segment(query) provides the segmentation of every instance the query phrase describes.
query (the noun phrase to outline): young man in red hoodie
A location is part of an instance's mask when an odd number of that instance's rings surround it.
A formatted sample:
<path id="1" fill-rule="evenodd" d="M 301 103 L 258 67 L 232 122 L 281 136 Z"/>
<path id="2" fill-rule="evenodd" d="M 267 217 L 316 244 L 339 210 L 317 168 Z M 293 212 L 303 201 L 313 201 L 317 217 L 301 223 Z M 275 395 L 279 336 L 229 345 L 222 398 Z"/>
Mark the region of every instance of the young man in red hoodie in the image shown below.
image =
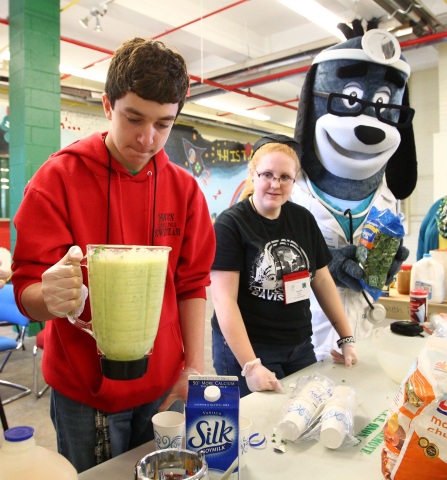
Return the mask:
<path id="1" fill-rule="evenodd" d="M 26 187 L 24 197 L 14 221 L 17 232 L 17 240 L 13 258 L 13 278 L 16 300 L 23 314 L 36 321 L 46 321 L 43 372 L 46 381 L 51 387 L 51 414 L 57 435 L 58 449 L 81 472 L 108 458 L 108 449 L 114 457 L 153 438 L 151 419 L 157 411 L 166 409 L 177 399 L 186 399 L 188 373 L 204 371 L 204 332 L 206 289 L 210 282 L 209 273 L 214 256 L 215 239 L 206 201 L 195 179 L 185 170 L 171 163 L 163 148 L 175 121 L 185 102 L 189 81 L 184 58 L 161 42 L 135 38 L 124 43 L 116 52 L 111 62 L 103 96 L 103 107 L 110 124 L 108 132 L 94 134 L 55 153 L 38 170 Z M 82 285 L 88 283 L 86 271 L 78 265 L 85 253 L 87 244 L 159 245 L 171 247 L 161 319 L 147 373 L 142 377 L 131 381 L 111 380 L 103 376 L 95 340 L 70 323 L 65 316 L 82 307 Z M 92 319 L 88 300 L 80 318 L 87 322 Z"/>

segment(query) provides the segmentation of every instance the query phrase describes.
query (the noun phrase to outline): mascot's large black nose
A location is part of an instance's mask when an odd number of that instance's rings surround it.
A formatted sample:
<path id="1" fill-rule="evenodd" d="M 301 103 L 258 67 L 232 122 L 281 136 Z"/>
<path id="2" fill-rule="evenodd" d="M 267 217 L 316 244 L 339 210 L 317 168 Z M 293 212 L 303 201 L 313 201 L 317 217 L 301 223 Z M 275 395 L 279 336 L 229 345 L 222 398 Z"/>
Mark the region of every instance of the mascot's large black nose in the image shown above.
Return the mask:
<path id="1" fill-rule="evenodd" d="M 362 142 L 367 145 L 372 145 L 377 144 L 384 140 L 386 136 L 385 132 L 381 129 L 369 126 L 360 125 L 355 127 L 354 131 L 357 138 Z"/>

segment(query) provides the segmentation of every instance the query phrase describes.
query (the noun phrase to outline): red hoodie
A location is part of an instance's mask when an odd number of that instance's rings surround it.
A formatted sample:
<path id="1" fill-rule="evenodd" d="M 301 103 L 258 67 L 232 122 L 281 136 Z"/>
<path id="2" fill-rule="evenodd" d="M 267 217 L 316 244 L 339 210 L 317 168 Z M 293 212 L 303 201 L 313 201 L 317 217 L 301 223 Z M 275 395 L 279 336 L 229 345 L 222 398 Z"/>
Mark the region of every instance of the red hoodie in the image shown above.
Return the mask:
<path id="1" fill-rule="evenodd" d="M 183 366 L 183 346 L 176 301 L 192 298 L 206 298 L 205 287 L 210 284 L 209 271 L 214 258 L 215 238 L 206 201 L 195 179 L 186 171 L 170 162 L 163 149 L 155 158 L 141 171 L 134 177 L 115 160 L 111 158 L 109 244 L 171 246 L 164 300 L 159 328 L 146 375 L 140 379 L 128 381 L 116 381 L 105 378 L 100 371 L 100 358 L 94 338 L 73 326 L 66 318 L 58 318 L 46 323 L 45 352 L 43 359 L 43 372 L 46 382 L 59 392 L 72 399 L 107 412 L 116 412 L 154 401 L 174 385 Z M 13 282 L 17 302 L 23 314 L 26 314 L 20 302 L 22 291 L 32 283 L 40 282 L 43 272 L 60 260 L 72 245 L 79 245 L 85 254 L 86 244 L 105 244 L 107 236 L 108 188 L 109 180 L 108 169 L 109 155 L 103 141 L 104 134 L 96 133 L 65 148 L 51 156 L 40 168 L 26 186 L 23 200 L 14 219 L 17 235 L 13 267 Z M 92 319 L 88 300 L 81 318 L 86 321 Z M 88 285 L 88 275 L 84 272 L 84 283 Z"/>

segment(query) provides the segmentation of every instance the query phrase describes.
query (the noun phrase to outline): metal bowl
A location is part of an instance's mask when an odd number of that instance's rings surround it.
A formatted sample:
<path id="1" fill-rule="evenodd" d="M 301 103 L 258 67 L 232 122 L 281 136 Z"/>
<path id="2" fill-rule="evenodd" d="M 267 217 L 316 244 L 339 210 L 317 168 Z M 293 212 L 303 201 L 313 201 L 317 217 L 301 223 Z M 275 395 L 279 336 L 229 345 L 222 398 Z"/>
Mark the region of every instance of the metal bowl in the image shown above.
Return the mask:
<path id="1" fill-rule="evenodd" d="M 207 478 L 208 467 L 203 454 L 181 449 L 165 449 L 163 450 L 158 450 L 147 455 L 137 462 L 135 469 L 135 480 L 169 480 L 184 479 L 195 480 Z"/>

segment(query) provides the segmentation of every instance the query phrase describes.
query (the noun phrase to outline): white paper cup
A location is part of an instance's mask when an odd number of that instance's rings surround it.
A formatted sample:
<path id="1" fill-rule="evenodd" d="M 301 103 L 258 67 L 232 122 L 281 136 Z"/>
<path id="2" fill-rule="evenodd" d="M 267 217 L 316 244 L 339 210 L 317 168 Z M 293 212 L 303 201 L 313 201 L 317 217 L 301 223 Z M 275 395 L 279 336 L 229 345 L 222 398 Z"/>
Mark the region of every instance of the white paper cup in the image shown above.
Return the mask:
<path id="1" fill-rule="evenodd" d="M 330 395 L 328 392 L 328 387 L 321 381 L 317 380 L 313 380 L 308 382 L 298 394 L 297 398 L 303 399 L 310 403 L 314 404 L 316 408 L 327 399 Z"/>
<path id="2" fill-rule="evenodd" d="M 356 395 L 353 387 L 343 386 L 336 386 L 333 390 L 333 394 L 326 404 L 322 413 L 321 419 L 320 442 L 328 448 L 335 449 L 341 446 L 345 437 L 349 431 L 355 414 L 356 404 Z"/>
<path id="3" fill-rule="evenodd" d="M 333 406 L 325 409 L 322 415 L 320 437 L 320 441 L 326 448 L 335 449 L 341 446 L 348 431 L 348 416 L 349 414 L 346 409 L 338 405 L 333 405 Z"/>
<path id="4" fill-rule="evenodd" d="M 300 398 L 295 398 L 290 404 L 288 408 L 288 412 L 284 415 L 278 426 L 280 430 L 283 439 L 293 441 L 297 440 L 306 429 L 310 422 L 310 421 L 316 410 L 315 405 Z"/>
<path id="5" fill-rule="evenodd" d="M 250 418 L 244 416 L 240 416 L 239 421 L 239 470 L 245 467 L 246 463 L 247 456 L 249 449 L 249 439 L 251 432 L 252 422 Z"/>
<path id="6" fill-rule="evenodd" d="M 156 414 L 152 418 L 156 448 L 156 450 L 160 450 L 168 448 L 185 448 L 185 439 L 186 435 L 185 430 L 185 418 L 183 414 L 175 411 L 165 411 Z"/>

